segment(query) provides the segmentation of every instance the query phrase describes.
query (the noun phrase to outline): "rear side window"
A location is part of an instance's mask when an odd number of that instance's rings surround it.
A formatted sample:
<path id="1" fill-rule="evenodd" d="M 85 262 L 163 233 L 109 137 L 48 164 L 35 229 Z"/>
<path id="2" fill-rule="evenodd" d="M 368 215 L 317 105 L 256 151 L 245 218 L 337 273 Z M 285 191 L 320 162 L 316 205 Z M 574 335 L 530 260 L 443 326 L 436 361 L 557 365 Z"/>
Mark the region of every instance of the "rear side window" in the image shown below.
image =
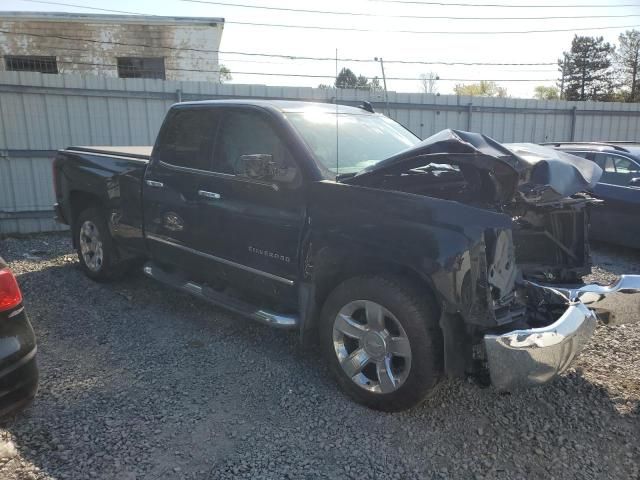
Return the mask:
<path id="1" fill-rule="evenodd" d="M 211 109 L 195 108 L 193 109 L 178 109 L 170 113 L 160 133 L 154 156 L 161 161 L 172 165 L 202 170 L 211 170 L 211 151 L 217 127 L 217 114 Z"/>

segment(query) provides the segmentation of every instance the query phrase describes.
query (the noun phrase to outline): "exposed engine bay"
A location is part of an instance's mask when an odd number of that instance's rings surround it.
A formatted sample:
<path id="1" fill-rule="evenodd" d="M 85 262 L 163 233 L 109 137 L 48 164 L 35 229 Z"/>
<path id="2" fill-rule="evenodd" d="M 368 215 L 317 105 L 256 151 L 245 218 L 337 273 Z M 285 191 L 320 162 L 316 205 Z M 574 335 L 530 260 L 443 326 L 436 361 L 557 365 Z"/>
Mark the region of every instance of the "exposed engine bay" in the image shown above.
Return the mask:
<path id="1" fill-rule="evenodd" d="M 392 159 L 385 160 L 367 172 L 355 176 L 349 181 L 375 188 L 405 192 L 458 202 L 507 215 L 512 219 L 515 262 L 502 260 L 509 250 L 504 239 L 496 239 L 495 246 L 488 245 L 488 250 L 497 249 L 494 258 L 505 263 L 491 267 L 488 273 L 490 282 L 514 278 L 517 265 L 526 279 L 551 283 L 567 283 L 576 282 L 591 270 L 587 235 L 590 204 L 598 202 L 583 191 L 595 186 L 602 173 L 599 167 L 593 162 L 545 147 L 531 144 L 502 145 L 482 135 L 465 132 L 444 131 Z"/>
<path id="2" fill-rule="evenodd" d="M 483 242 L 470 250 L 471 262 L 480 263 L 470 270 L 466 311 L 461 312 L 467 325 L 483 325 L 485 316 L 490 315 L 499 332 L 503 329 L 542 327 L 549 325 L 566 309 L 566 299 L 531 286 L 538 282 L 548 284 L 578 283 L 583 275 L 588 274 L 591 266 L 587 235 L 590 205 L 596 202 L 586 191 L 594 186 L 602 174 L 601 169 L 593 162 L 548 148 L 530 144 L 503 145 L 483 135 L 449 130 L 433 136 L 415 147 L 384 161 L 344 181 L 373 188 L 397 191 L 457 202 L 506 216 L 510 219 L 511 229 L 485 229 Z M 540 295 L 547 297 L 541 302 Z"/>

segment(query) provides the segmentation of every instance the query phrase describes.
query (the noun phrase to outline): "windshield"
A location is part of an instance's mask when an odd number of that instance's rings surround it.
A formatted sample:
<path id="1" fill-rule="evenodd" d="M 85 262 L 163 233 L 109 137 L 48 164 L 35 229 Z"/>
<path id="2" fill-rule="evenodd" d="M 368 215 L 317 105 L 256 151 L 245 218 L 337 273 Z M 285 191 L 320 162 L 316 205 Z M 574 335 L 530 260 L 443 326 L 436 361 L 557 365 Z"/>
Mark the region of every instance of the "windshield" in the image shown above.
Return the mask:
<path id="1" fill-rule="evenodd" d="M 317 161 L 327 170 L 334 174 L 344 174 L 355 173 L 414 145 L 420 142 L 420 139 L 397 123 L 381 115 L 350 113 L 338 113 L 338 135 L 336 135 L 336 113 L 309 110 L 304 112 L 287 113 L 287 116 L 312 151 Z"/>

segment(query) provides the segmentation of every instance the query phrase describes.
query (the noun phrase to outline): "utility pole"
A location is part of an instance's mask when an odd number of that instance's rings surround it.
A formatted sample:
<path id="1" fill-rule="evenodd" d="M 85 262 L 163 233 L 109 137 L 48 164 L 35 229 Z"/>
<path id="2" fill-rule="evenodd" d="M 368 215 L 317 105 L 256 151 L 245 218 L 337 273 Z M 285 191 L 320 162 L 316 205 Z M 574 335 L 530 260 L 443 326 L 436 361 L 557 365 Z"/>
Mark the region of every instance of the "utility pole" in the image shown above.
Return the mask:
<path id="1" fill-rule="evenodd" d="M 335 106 L 336 128 L 336 175 L 339 174 L 339 115 L 338 92 L 338 86 L 337 82 L 338 76 L 338 48 L 336 48 L 335 53 L 335 64 L 336 86 L 336 97 Z"/>
<path id="2" fill-rule="evenodd" d="M 378 58 L 379 57 L 375 57 L 374 60 L 380 62 L 383 80 L 384 91 L 385 97 L 385 102 L 386 106 L 387 116 L 390 117 L 390 113 L 387 88 L 386 77 L 384 68 L 383 59 L 382 57 Z"/>
<path id="3" fill-rule="evenodd" d="M 561 80 L 560 93 L 560 99 L 564 99 L 564 91 L 565 77 L 566 69 L 567 55 L 565 52 L 564 57 L 564 59 L 562 63 Z"/>

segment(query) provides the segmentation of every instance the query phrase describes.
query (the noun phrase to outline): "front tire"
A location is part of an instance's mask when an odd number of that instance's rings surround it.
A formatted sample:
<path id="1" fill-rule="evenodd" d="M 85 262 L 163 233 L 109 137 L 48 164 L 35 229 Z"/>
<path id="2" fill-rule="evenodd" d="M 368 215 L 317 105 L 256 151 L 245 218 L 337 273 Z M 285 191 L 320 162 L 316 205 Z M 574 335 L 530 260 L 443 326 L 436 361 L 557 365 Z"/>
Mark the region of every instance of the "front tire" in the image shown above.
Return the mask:
<path id="1" fill-rule="evenodd" d="M 321 348 L 339 385 L 344 392 L 357 402 L 373 409 L 393 412 L 408 409 L 422 402 L 434 388 L 441 378 L 443 358 L 442 336 L 438 324 L 437 311 L 428 293 L 400 277 L 363 276 L 349 279 L 337 287 L 329 296 L 322 310 L 320 333 Z"/>
<path id="2" fill-rule="evenodd" d="M 81 212 L 74 223 L 74 237 L 78 256 L 82 270 L 91 279 L 102 282 L 112 280 L 120 276 L 123 272 L 123 265 L 117 261 L 118 255 L 106 221 L 102 212 L 97 207 L 90 207 Z"/>

